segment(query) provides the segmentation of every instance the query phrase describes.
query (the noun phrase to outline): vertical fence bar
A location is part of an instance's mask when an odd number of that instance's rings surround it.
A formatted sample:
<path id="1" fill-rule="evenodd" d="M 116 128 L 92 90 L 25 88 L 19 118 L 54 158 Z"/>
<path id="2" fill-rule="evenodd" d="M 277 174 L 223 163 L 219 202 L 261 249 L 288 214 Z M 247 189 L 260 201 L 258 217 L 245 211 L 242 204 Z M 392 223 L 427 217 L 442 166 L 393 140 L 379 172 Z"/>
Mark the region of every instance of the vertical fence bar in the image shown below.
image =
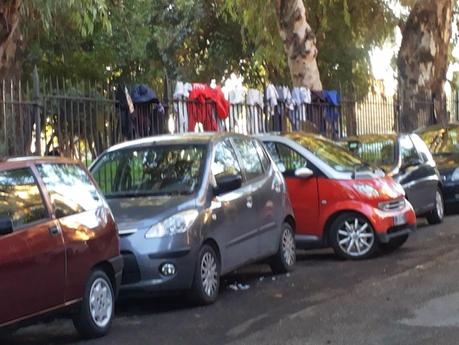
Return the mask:
<path id="1" fill-rule="evenodd" d="M 40 104 L 40 85 L 38 71 L 36 65 L 33 70 L 32 76 L 33 86 L 33 116 L 35 123 L 35 154 L 39 156 L 42 154 L 41 149 L 41 127 Z"/>
<path id="2" fill-rule="evenodd" d="M 7 132 L 8 134 L 7 126 L 7 122 L 8 124 L 6 113 L 7 115 L 6 108 L 6 94 L 5 90 L 6 84 L 5 86 L 5 81 L 3 78 L 2 83 L 2 100 L 3 120 L 3 125 L 5 149 L 5 154 L 8 155 L 9 146 L 8 141 Z"/>

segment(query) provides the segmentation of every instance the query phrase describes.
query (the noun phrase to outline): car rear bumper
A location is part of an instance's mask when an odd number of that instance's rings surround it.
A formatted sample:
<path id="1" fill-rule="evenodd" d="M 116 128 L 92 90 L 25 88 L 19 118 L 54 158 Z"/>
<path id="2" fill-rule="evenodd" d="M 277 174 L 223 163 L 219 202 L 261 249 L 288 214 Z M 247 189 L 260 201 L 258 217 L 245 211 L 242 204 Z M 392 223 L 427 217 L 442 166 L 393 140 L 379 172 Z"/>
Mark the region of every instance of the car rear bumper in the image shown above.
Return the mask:
<path id="1" fill-rule="evenodd" d="M 120 290 L 121 283 L 124 264 L 124 261 L 122 255 L 119 255 L 108 260 L 114 272 L 115 286 L 113 287 L 115 291 L 115 295 L 117 296 Z"/>

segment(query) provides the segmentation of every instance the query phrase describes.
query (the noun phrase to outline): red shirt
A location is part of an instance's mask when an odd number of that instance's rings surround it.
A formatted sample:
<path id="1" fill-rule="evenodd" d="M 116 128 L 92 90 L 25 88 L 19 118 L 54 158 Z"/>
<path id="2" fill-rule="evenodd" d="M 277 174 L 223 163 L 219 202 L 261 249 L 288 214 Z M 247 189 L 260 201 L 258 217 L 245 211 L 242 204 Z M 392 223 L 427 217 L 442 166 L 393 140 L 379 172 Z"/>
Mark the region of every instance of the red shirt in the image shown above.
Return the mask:
<path id="1" fill-rule="evenodd" d="M 224 94 L 219 86 L 214 89 L 205 84 L 193 84 L 193 88 L 189 96 L 189 101 L 187 105 L 188 111 L 188 117 L 189 131 L 194 131 L 197 122 L 202 123 L 205 131 L 217 131 L 218 127 L 217 120 L 214 114 L 214 108 L 216 111 L 216 115 L 221 119 L 225 119 L 229 113 L 229 102 L 224 98 Z"/>

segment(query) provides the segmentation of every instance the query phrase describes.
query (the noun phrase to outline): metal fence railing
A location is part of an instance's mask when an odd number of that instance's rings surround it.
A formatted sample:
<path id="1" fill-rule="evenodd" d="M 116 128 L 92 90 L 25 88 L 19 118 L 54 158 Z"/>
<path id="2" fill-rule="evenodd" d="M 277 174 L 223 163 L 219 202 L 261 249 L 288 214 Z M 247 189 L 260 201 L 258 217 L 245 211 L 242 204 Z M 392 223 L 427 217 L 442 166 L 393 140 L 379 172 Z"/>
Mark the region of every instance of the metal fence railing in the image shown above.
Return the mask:
<path id="1" fill-rule="evenodd" d="M 136 105 L 133 113 L 127 113 L 114 98 L 115 93 L 112 89 L 63 81 L 39 80 L 36 71 L 31 84 L 26 84 L 7 81 L 0 82 L 0 156 L 49 155 L 60 155 L 75 158 L 89 165 L 102 151 L 115 144 L 131 139 L 166 133 L 186 132 L 196 130 L 229 131 L 248 134 L 289 131 L 303 131 L 319 133 L 334 139 L 358 135 L 391 133 L 399 131 L 401 102 L 396 95 L 388 97 L 382 95 L 370 94 L 362 99 L 342 94 L 340 105 L 336 106 L 321 102 L 291 106 L 279 101 L 275 107 L 266 102 L 258 105 L 240 104 L 231 104 L 227 115 L 219 118 L 214 102 L 199 103 L 184 99 Z M 432 101 L 418 101 L 418 127 L 434 124 L 436 120 Z M 452 121 L 459 121 L 459 101 L 456 94 L 447 100 L 446 108 Z"/>

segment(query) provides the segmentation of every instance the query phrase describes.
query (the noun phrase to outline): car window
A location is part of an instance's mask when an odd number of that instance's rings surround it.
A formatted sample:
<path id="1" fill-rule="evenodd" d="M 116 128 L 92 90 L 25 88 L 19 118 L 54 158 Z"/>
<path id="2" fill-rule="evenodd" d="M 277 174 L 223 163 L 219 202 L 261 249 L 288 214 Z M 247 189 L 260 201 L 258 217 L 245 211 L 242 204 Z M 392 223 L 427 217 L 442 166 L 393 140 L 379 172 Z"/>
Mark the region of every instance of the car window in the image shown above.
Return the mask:
<path id="1" fill-rule="evenodd" d="M 47 164 L 39 164 L 37 167 L 40 174 L 48 191 L 55 210 L 56 217 L 60 218 L 89 210 L 94 209 L 100 206 L 101 200 L 96 188 L 92 183 L 84 170 L 79 166 L 75 164 Z"/>
<path id="2" fill-rule="evenodd" d="M 304 167 L 308 167 L 308 163 L 305 157 L 304 157 L 296 151 L 286 145 L 278 143 L 268 142 L 270 143 L 266 143 L 266 146 L 271 155 L 281 171 L 287 176 L 294 176 L 296 169 Z"/>
<path id="3" fill-rule="evenodd" d="M 418 159 L 419 159 L 418 153 L 413 143 L 409 137 L 407 136 L 401 136 L 399 140 L 400 144 L 400 152 L 402 161 L 402 165 L 412 162 Z"/>
<path id="4" fill-rule="evenodd" d="M 291 135 L 291 138 L 306 149 L 335 170 L 339 172 L 353 172 L 359 168 L 366 168 L 365 165 L 360 158 L 356 156 L 347 149 L 342 147 L 330 140 L 320 136 Z"/>
<path id="5" fill-rule="evenodd" d="M 244 169 L 247 180 L 251 180 L 263 175 L 263 167 L 259 156 L 256 148 L 253 141 L 245 139 L 235 138 L 234 143 L 236 149 L 239 153 L 240 158 L 242 167 Z"/>
<path id="6" fill-rule="evenodd" d="M 433 158 L 427 146 L 424 142 L 419 136 L 414 134 L 415 135 L 411 135 L 411 138 L 417 150 L 423 161 L 424 162 L 434 161 L 433 160 Z"/>
<path id="7" fill-rule="evenodd" d="M 426 143 L 430 151 L 434 154 L 442 154 L 459 153 L 459 126 L 452 126 L 445 128 L 435 128 L 426 130 L 423 132 L 419 133 L 424 142 Z"/>
<path id="8" fill-rule="evenodd" d="M 91 173 L 101 188 L 105 196 L 109 198 L 120 197 L 189 194 L 194 193 L 200 185 L 202 178 L 202 170 L 206 155 L 206 145 L 197 144 L 175 145 L 158 145 L 142 148 L 134 148 L 109 152 L 103 155 L 92 169 Z"/>
<path id="9" fill-rule="evenodd" d="M 363 140 L 355 139 L 351 139 L 346 142 L 348 149 L 355 154 L 360 157 L 367 163 L 376 166 L 389 168 L 396 165 L 395 144 L 395 140 L 390 137 L 385 138 L 377 136 L 373 138 L 367 138 Z"/>
<path id="10" fill-rule="evenodd" d="M 265 171 L 268 171 L 271 165 L 271 162 L 266 151 L 258 141 L 254 140 L 254 144 L 256 147 L 260 158 L 262 162 L 263 167 Z"/>
<path id="11" fill-rule="evenodd" d="M 211 167 L 212 173 L 216 179 L 222 176 L 226 176 L 241 175 L 241 169 L 232 146 L 229 142 L 226 140 L 217 144 L 215 150 L 215 157 Z"/>
<path id="12" fill-rule="evenodd" d="M 38 221 L 48 218 L 48 214 L 38 186 L 30 168 L 20 169 L 4 171 L 0 172 L 0 218 L 11 218 L 14 229 Z"/>

